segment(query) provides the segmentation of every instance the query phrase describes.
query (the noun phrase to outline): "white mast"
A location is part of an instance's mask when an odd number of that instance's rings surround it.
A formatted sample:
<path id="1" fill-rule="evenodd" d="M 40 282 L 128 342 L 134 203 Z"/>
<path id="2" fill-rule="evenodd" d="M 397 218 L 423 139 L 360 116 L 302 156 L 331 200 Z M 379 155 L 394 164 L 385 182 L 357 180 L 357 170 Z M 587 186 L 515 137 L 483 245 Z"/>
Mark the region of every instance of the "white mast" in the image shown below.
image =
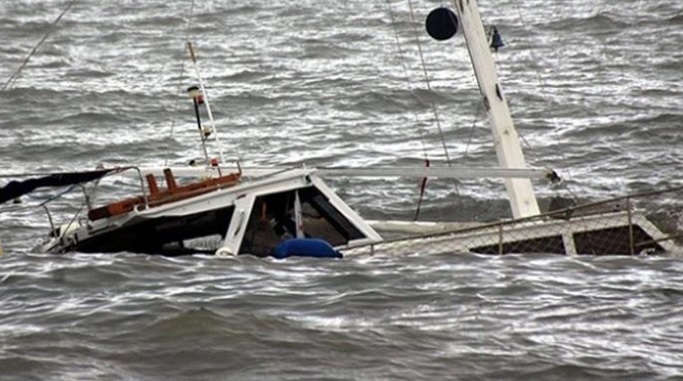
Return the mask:
<path id="1" fill-rule="evenodd" d="M 499 165 L 504 168 L 526 168 L 525 160 L 519 140 L 518 134 L 513 124 L 508 105 L 498 81 L 495 65 L 475 0 L 456 0 L 454 4 L 470 56 L 473 67 L 484 103 L 492 128 Z M 530 179 L 508 178 L 505 182 L 511 206 L 513 217 L 518 218 L 541 214 L 538 205 Z"/>
<path id="2" fill-rule="evenodd" d="M 215 121 L 212 114 L 208 95 L 204 86 L 197 62 L 197 59 L 192 44 L 188 40 L 187 45 L 196 74 L 199 84 L 200 90 L 204 97 L 204 101 L 206 105 L 207 114 L 209 118 L 211 126 L 211 131 L 213 135 L 218 148 L 221 163 L 225 163 L 225 160 L 221 143 L 220 139 L 218 137 L 218 132 L 216 128 Z M 211 164 L 207 161 L 206 166 L 208 166 Z M 204 144 L 204 138 L 201 143 Z M 202 130 L 202 134 L 204 133 Z M 238 164 L 239 167 L 239 161 Z"/>

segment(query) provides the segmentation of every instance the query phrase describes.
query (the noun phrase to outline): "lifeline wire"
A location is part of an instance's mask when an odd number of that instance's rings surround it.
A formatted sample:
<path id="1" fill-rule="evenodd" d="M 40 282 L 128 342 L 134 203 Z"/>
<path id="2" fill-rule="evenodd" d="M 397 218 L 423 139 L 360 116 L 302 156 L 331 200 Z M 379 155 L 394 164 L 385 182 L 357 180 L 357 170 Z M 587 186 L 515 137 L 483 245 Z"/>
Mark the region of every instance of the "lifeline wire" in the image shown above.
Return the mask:
<path id="1" fill-rule="evenodd" d="M 18 78 L 22 70 L 25 68 L 29 61 L 36 52 L 37 50 L 42 44 L 50 35 L 54 30 L 57 24 L 62 18 L 69 10 L 76 1 L 77 0 L 71 0 L 67 6 L 52 23 L 50 28 L 40 41 L 36 44 L 32 50 L 20 66 L 14 73 L 7 81 L 3 86 L 0 91 L 4 91 L 10 87 Z"/>

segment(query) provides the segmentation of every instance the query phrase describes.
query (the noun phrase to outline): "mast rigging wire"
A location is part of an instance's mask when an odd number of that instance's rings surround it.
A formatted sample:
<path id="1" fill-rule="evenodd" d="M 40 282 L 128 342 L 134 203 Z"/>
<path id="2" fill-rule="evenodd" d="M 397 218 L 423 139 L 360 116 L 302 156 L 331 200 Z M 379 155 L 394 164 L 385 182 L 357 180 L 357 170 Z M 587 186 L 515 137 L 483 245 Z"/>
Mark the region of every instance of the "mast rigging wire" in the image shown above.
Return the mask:
<path id="1" fill-rule="evenodd" d="M 396 19 L 394 15 L 394 11 L 391 4 L 391 0 L 386 0 L 391 20 L 392 29 L 400 59 L 401 65 L 409 92 L 412 94 L 415 89 L 408 73 L 407 64 L 405 58 L 405 53 L 401 46 L 400 40 L 396 26 Z M 425 139 L 425 133 L 417 112 L 414 112 L 415 123 L 418 128 L 424 156 L 426 161 L 430 158 L 427 151 Z"/>
<path id="2" fill-rule="evenodd" d="M 420 41 L 419 34 L 415 25 L 417 24 L 413 5 L 411 0 L 408 0 L 412 30 L 419 55 L 424 79 L 426 87 L 429 92 L 433 92 L 426 66 L 426 62 Z M 414 90 L 408 74 L 407 65 L 405 62 L 405 54 L 401 46 L 399 36 L 396 30 L 394 13 L 390 0 L 385 0 L 388 6 L 394 33 L 404 75 L 410 92 Z M 452 163 L 445 140 L 445 138 L 438 111 L 434 102 L 432 100 L 429 104 L 432 110 L 448 166 L 452 168 Z M 430 163 L 426 147 L 424 132 L 416 112 L 415 117 L 416 123 L 420 132 L 420 136 L 425 157 L 426 167 Z M 417 221 L 420 211 L 420 207 L 425 191 L 427 178 L 423 178 L 420 187 L 420 193 L 415 218 Z M 453 179 L 456 194 L 459 194 L 458 181 Z M 477 109 L 474 122 L 475 123 L 478 116 L 478 111 Z"/>
<path id="3" fill-rule="evenodd" d="M 542 91 L 542 93 L 547 94 L 546 89 L 547 85 L 543 79 L 539 71 L 537 65 L 531 65 L 533 69 Z M 517 11 L 519 19 L 524 29 L 528 31 L 529 29 L 524 19 L 518 0 L 512 1 Z M 578 197 L 572 190 L 567 182 L 568 181 L 561 181 L 561 186 L 570 196 L 577 203 Z M 559 144 L 560 140 L 558 132 L 557 122 L 555 118 L 549 118 L 553 128 L 553 133 L 557 144 Z M 532 59 L 532 63 L 541 62 L 535 58 L 533 49 L 528 43 L 527 48 Z M 567 159 L 564 150 L 559 150 L 563 162 L 566 163 Z M 567 175 L 567 178 L 571 180 L 572 178 L 571 172 L 569 168 L 564 169 Z M 528 145 L 525 139 L 522 140 Z M 602 5 L 604 8 L 604 3 Z"/>
<path id="4" fill-rule="evenodd" d="M 423 73 L 426 87 L 429 92 L 433 91 L 430 83 L 423 52 L 419 37 L 419 34 L 416 27 L 416 22 L 414 8 L 411 0 L 408 0 L 408 2 L 410 13 L 412 29 L 422 65 Z M 431 107 L 434 115 L 437 127 L 448 165 L 451 168 L 452 164 L 450 157 L 445 141 L 445 139 L 438 112 L 434 102 L 430 102 Z M 456 192 L 458 192 L 457 187 L 457 181 L 456 184 Z"/>
<path id="5" fill-rule="evenodd" d="M 64 15 L 69 11 L 76 0 L 71 0 L 67 5 L 67 6 L 58 16 L 51 24 L 49 29 L 46 33 L 33 48 L 29 54 L 22 63 L 19 67 L 5 83 L 0 91 L 6 91 L 14 83 L 15 83 L 22 71 L 26 66 L 30 60 L 37 51 L 39 47 L 43 44 L 55 29 L 57 25 Z"/>
<path id="6" fill-rule="evenodd" d="M 541 75 L 536 63 L 540 62 L 536 57 L 532 46 L 528 42 L 526 47 L 531 57 L 532 67 L 543 94 L 547 94 L 546 90 L 547 86 Z M 518 0 L 513 1 L 513 3 L 517 12 L 519 19 L 523 27 L 527 32 L 529 28 L 525 20 Z M 558 132 L 557 122 L 555 118 L 550 118 L 556 143 L 559 144 L 560 140 Z M 563 162 L 567 162 L 567 159 L 564 150 L 559 150 Z M 567 173 L 568 180 L 572 178 L 571 172 L 568 167 L 563 170 Z M 574 193 L 569 188 L 566 184 L 566 182 L 563 182 L 566 189 L 573 197 L 575 197 Z M 520 136 L 525 144 L 529 147 L 531 147 L 524 137 L 520 134 Z"/>

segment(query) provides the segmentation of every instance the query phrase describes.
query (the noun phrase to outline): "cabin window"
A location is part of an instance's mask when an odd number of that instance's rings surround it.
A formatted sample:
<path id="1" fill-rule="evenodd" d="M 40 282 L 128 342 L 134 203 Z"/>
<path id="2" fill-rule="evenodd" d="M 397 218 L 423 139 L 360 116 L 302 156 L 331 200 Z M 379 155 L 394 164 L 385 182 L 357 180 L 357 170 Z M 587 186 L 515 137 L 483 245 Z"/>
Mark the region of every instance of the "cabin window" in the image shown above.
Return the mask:
<path id="1" fill-rule="evenodd" d="M 599 255 L 631 255 L 629 234 L 630 233 L 628 225 L 618 227 L 575 233 L 573 237 L 577 252 L 578 254 Z M 633 234 L 634 254 L 645 253 L 661 253 L 665 251 L 660 245 L 653 241 L 652 237 L 648 234 L 639 226 L 633 225 L 632 230 Z"/>
<path id="2" fill-rule="evenodd" d="M 530 253 L 566 254 L 563 241 L 560 235 L 545 237 L 509 242 L 505 242 L 501 245 L 497 244 L 477 247 L 470 249 L 470 252 L 482 254 L 498 254 L 519 253 L 519 254 Z"/>
<path id="3" fill-rule="evenodd" d="M 256 198 L 240 250 L 240 253 L 248 253 L 259 256 L 270 255 L 283 239 L 296 237 L 296 230 L 294 213 L 295 195 L 295 190 L 284 192 L 261 196 Z M 362 232 L 358 229 L 331 204 L 327 198 L 315 186 L 298 190 L 301 205 L 303 230 L 305 237 L 322 239 L 334 246 L 343 245 L 352 240 L 365 238 Z"/>
<path id="4" fill-rule="evenodd" d="M 109 234 L 104 234 L 82 242 L 78 249 L 83 252 L 107 252 L 128 251 L 140 253 L 159 254 L 168 256 L 183 255 L 199 253 L 214 254 L 215 250 L 207 244 L 225 236 L 234 212 L 234 206 L 182 216 L 171 216 L 141 219 L 135 224 L 113 231 Z"/>
<path id="5" fill-rule="evenodd" d="M 164 217 L 159 221 L 153 222 L 153 229 L 147 237 L 147 244 L 153 243 L 158 249 L 159 253 L 167 255 L 199 253 L 213 254 L 221 246 L 224 236 L 227 231 L 234 212 L 234 206 L 213 210 L 180 217 Z"/>

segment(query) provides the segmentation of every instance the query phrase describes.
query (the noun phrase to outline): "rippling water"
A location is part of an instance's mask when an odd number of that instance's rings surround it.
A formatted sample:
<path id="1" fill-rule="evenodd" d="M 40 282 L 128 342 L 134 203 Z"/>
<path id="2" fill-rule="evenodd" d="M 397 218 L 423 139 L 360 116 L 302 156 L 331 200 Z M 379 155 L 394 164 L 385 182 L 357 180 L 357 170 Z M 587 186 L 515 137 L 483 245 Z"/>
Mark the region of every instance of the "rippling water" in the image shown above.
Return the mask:
<path id="1" fill-rule="evenodd" d="M 0 235 L 5 253 L 0 262 L 0 380 L 430 379 L 683 380 L 683 266 L 674 258 L 610 258 L 440 256 L 374 257 L 332 261 L 146 257 L 129 254 L 48 256 L 32 253 L 50 224 L 32 199 L 21 205 L 3 205 L 0 211 Z M 190 32 L 228 156 L 252 165 L 307 163 L 311 165 L 422 165 L 426 151 L 434 166 L 446 160 L 429 102 L 435 102 L 454 165 L 495 165 L 487 122 L 479 115 L 476 90 L 463 41 L 436 44 L 423 35 L 422 19 L 439 1 L 412 3 L 417 22 L 411 22 L 409 3 L 401 1 L 387 1 L 251 1 L 247 5 L 214 1 L 192 2 L 80 0 L 75 3 L 7 92 L 0 93 L 0 174 L 93 168 L 98 165 L 185 163 L 200 155 L 191 109 L 183 90 L 194 83 L 184 48 L 188 15 L 194 13 Z M 683 69 L 683 2 L 666 0 L 587 1 L 481 0 L 482 15 L 502 32 L 506 47 L 496 56 L 529 164 L 557 168 L 574 195 L 592 198 L 683 184 Z M 18 0 L 0 2 L 0 85 L 11 76 L 68 2 L 55 0 Z M 331 180 L 338 193 L 365 216 L 376 218 L 410 218 L 414 212 L 418 192 L 415 180 Z M 428 189 L 424 217 L 452 220 L 454 211 L 482 208 L 491 219 L 508 213 L 499 181 L 462 182 L 457 200 L 453 184 L 433 181 Z M 413 29 L 418 30 L 433 91 L 426 91 Z M 53 212 L 65 215 L 80 199 L 70 193 L 56 203 Z M 542 198 L 567 192 L 540 183 L 535 186 Z"/>
<path id="2" fill-rule="evenodd" d="M 268 261 L 247 257 L 235 259 L 199 258 L 168 259 L 121 254 L 114 256 L 10 256 L 3 261 L 1 369 L 4 379 L 366 379 L 616 379 L 639 380 L 674 379 L 681 374 L 683 340 L 680 317 L 683 312 L 683 268 L 680 261 L 663 258 L 603 258 L 438 256 L 380 257 L 329 262 L 304 260 Z"/>

